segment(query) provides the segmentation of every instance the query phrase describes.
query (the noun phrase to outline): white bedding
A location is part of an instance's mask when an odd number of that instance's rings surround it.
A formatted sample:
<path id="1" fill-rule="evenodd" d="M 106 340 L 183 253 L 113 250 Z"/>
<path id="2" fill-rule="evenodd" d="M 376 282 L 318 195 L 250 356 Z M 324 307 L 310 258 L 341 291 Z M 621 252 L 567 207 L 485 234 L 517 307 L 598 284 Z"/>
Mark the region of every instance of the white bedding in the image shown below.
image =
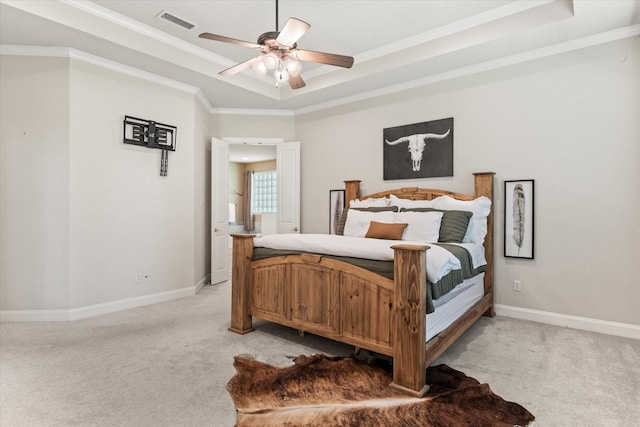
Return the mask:
<path id="1" fill-rule="evenodd" d="M 391 246 L 402 244 L 426 245 L 431 246 L 427 253 L 427 279 L 434 283 L 453 270 L 461 268 L 459 260 L 448 251 L 436 245 L 429 245 L 422 242 L 402 240 L 387 240 L 324 234 L 273 234 L 254 238 L 254 246 L 283 250 L 291 250 L 330 255 L 387 261 L 394 261 L 394 252 Z M 486 264 L 483 246 L 471 243 L 458 244 L 468 249 L 472 257 L 474 266 Z"/>
<path id="2" fill-rule="evenodd" d="M 448 327 L 468 310 L 484 296 L 484 272 L 478 275 L 466 280 L 444 296 L 434 301 L 435 312 L 427 314 L 426 341 L 428 341 Z"/>

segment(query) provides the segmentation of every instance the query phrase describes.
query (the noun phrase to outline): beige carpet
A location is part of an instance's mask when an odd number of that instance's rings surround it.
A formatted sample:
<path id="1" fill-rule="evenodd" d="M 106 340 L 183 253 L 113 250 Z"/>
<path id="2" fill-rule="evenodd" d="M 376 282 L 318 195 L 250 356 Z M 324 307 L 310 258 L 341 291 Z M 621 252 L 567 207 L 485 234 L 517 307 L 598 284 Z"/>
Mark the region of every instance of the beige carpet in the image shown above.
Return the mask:
<path id="1" fill-rule="evenodd" d="M 0 325 L 0 426 L 234 426 L 236 416 L 233 404 L 224 386 L 234 374 L 233 356 L 249 353 L 261 361 L 278 366 L 290 366 L 292 356 L 320 353 L 337 356 L 349 354 L 353 348 L 311 335 L 299 337 L 297 331 L 259 321 L 255 322 L 256 331 L 244 336 L 227 332 L 230 306 L 230 285 L 207 286 L 196 296 L 84 320 L 65 323 L 5 323 Z M 493 391 L 505 399 L 520 403 L 537 416 L 532 426 L 636 426 L 640 415 L 640 341 L 580 331 L 500 317 L 482 319 L 436 362 L 445 364 L 490 385 Z"/>

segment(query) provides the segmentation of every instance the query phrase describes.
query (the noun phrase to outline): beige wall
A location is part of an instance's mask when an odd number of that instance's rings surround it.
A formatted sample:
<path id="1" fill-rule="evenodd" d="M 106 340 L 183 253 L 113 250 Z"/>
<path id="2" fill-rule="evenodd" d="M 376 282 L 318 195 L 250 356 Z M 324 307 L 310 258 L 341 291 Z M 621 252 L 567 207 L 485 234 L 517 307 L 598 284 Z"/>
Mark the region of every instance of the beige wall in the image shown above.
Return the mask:
<path id="1" fill-rule="evenodd" d="M 236 204 L 236 223 L 243 223 L 244 207 L 244 198 L 235 193 L 243 194 L 244 190 L 244 183 L 246 171 L 255 171 L 276 170 L 276 160 L 272 161 L 268 161 L 244 164 L 244 163 L 229 162 L 229 203 L 233 203 Z"/>
<path id="2" fill-rule="evenodd" d="M 195 188 L 194 195 L 194 272 L 196 281 L 203 281 L 210 274 L 211 266 L 210 244 L 211 240 L 211 205 L 210 201 L 211 187 L 211 138 L 213 134 L 211 124 L 211 116 L 207 109 L 199 102 L 195 102 L 194 145 L 194 184 Z"/>
<path id="3" fill-rule="evenodd" d="M 276 161 L 277 160 L 268 160 L 270 161 L 266 161 L 251 163 L 249 163 L 245 165 L 245 171 L 268 171 L 275 170 L 277 166 Z"/>
<path id="4" fill-rule="evenodd" d="M 208 213 L 209 185 L 207 181 L 211 131 L 209 113 L 199 106 L 193 93 L 171 88 L 76 60 L 2 56 L 2 67 L 2 182 L 0 194 L 2 205 L 2 241 L 1 310 L 71 310 L 191 290 L 208 275 Z M 169 154 L 168 177 L 160 177 L 160 150 L 122 144 L 123 122 L 125 114 L 178 126 L 177 150 Z M 141 273 L 142 281 L 136 284 L 136 273 Z"/>
<path id="5" fill-rule="evenodd" d="M 243 205 L 244 207 L 243 197 L 239 195 L 244 193 L 244 182 L 245 166 L 243 163 L 229 162 L 229 203 L 234 203 L 236 206 L 235 215 L 236 223 L 243 223 Z"/>
<path id="6" fill-rule="evenodd" d="M 194 95 L 165 87 L 72 59 L 70 86 L 71 135 L 70 168 L 70 215 L 71 233 L 70 308 L 193 286 L 196 280 L 194 276 Z M 122 121 L 126 115 L 147 119 L 178 126 L 177 150 L 169 154 L 168 177 L 159 176 L 161 151 L 122 143 Z M 135 273 L 143 273 L 142 283 L 135 283 Z"/>
<path id="7" fill-rule="evenodd" d="M 69 90 L 68 59 L 56 58 L 2 57 L 0 67 L 0 308 L 28 310 L 38 309 L 56 310 L 68 307 L 69 255 Z"/>
<path id="8" fill-rule="evenodd" d="M 635 264 L 640 248 L 640 167 L 640 40 L 636 37 L 438 85 L 296 117 L 296 139 L 301 140 L 302 206 L 302 228 L 305 233 L 326 232 L 328 220 L 328 190 L 341 187 L 344 179 L 362 179 L 365 193 L 404 186 L 420 186 L 473 192 L 473 171 L 496 171 L 496 302 L 505 305 L 636 325 L 640 325 L 640 289 L 637 285 Z M 433 179 L 382 181 L 382 129 L 386 128 L 454 116 L 454 177 Z M 503 182 L 511 179 L 535 179 L 535 260 L 506 259 L 502 256 Z M 522 292 L 512 291 L 513 279 L 522 281 Z"/>
<path id="9" fill-rule="evenodd" d="M 300 116 L 210 114 L 190 94 L 72 60 L 56 58 L 1 57 L 0 66 L 0 232 L 0 310 L 54 310 L 120 300 L 193 286 L 209 271 L 210 136 L 265 137 L 301 141 L 302 231 L 326 233 L 328 218 L 328 190 L 341 187 L 343 179 L 362 179 L 364 192 L 415 185 L 472 192 L 472 171 L 496 171 L 496 276 L 497 304 L 640 326 L 640 289 L 635 284 L 635 255 L 640 251 L 640 170 L 637 166 L 640 159 L 640 40 L 633 38 L 503 69 Z M 382 128 L 447 117 L 455 117 L 454 177 L 386 182 L 382 180 Z M 536 179 L 536 238 L 535 261 L 506 259 L 502 256 L 503 182 L 510 179 Z M 159 151 L 122 144 L 121 121 L 125 113 L 178 125 L 178 151 L 169 155 L 169 177 L 159 178 Z M 135 272 L 148 273 L 148 280 L 134 284 Z M 522 281 L 522 292 L 512 292 L 512 280 Z"/>
<path id="10" fill-rule="evenodd" d="M 211 124 L 215 137 L 244 137 L 267 138 L 280 138 L 286 141 L 293 141 L 295 136 L 294 126 L 296 122 L 293 115 L 250 114 L 225 114 L 213 113 L 211 116 Z"/>

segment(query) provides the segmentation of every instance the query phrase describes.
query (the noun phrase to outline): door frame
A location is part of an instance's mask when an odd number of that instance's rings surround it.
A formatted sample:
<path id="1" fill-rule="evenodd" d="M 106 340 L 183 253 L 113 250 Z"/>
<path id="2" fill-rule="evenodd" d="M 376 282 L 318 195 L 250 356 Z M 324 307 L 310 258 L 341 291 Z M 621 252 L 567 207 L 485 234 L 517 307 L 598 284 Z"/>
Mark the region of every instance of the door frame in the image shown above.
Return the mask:
<path id="1" fill-rule="evenodd" d="M 212 196 L 211 203 L 212 220 L 211 241 L 211 248 L 212 270 L 214 263 L 214 256 L 220 263 L 222 259 L 222 254 L 215 254 L 214 240 L 216 233 L 213 221 L 214 212 L 224 212 L 226 223 L 228 225 L 228 194 L 230 190 L 228 187 L 228 159 L 224 168 L 224 179 L 226 183 L 226 191 L 224 196 L 218 200 L 226 197 L 226 203 L 224 203 L 224 209 L 217 209 L 214 205 L 215 201 Z M 212 143 L 214 139 L 223 141 L 229 144 L 237 144 L 248 143 L 258 145 L 259 143 L 263 145 L 277 145 L 285 142 L 283 138 L 270 138 L 248 137 L 212 137 Z M 223 227 L 218 227 L 218 234 L 217 238 L 221 238 L 221 234 L 226 234 L 228 240 L 228 226 L 223 231 Z M 297 211 L 298 209 L 297 219 L 299 223 L 300 205 L 299 194 L 297 195 L 298 203 Z M 214 180 L 217 175 L 212 169 L 211 174 L 211 179 Z M 299 171 L 300 161 L 299 155 L 296 160 L 297 164 L 297 170 Z M 276 158 L 276 168 L 280 174 L 280 168 Z M 215 183 L 211 182 L 213 191 Z M 299 182 L 296 190 L 299 192 Z M 232 268 L 229 262 L 228 269 Z M 300 227 L 298 223 L 298 231 Z M 221 248 L 220 244 L 217 248 Z M 212 168 L 214 167 L 212 162 Z M 213 148 L 212 153 L 213 156 Z M 299 172 L 298 173 L 299 180 Z"/>

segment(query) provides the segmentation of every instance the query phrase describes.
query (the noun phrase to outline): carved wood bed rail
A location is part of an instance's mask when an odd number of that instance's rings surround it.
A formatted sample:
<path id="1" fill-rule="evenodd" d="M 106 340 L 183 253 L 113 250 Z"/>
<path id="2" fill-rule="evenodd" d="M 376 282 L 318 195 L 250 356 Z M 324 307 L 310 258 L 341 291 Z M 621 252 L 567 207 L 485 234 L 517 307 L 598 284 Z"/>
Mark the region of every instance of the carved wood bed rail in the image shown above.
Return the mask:
<path id="1" fill-rule="evenodd" d="M 356 266 L 320 255 L 304 254 L 253 260 L 253 235 L 233 235 L 232 274 L 232 309 L 230 331 L 242 334 L 252 331 L 252 317 L 256 317 L 393 357 L 393 386 L 411 395 L 422 396 L 427 392 L 426 367 L 438 357 L 482 315 L 494 316 L 493 299 L 493 205 L 487 220 L 488 231 L 484 242 L 487 265 L 484 278 L 484 297 L 453 324 L 425 344 L 426 328 L 426 269 L 427 245 L 399 244 L 394 246 L 394 276 L 392 280 Z M 394 194 L 399 197 L 415 200 L 430 200 L 444 194 L 460 200 L 471 200 L 484 195 L 493 201 L 493 172 L 475 173 L 475 191 L 473 195 L 413 187 L 371 194 L 366 197 L 380 197 Z M 359 181 L 345 181 L 346 201 L 361 198 Z"/>

